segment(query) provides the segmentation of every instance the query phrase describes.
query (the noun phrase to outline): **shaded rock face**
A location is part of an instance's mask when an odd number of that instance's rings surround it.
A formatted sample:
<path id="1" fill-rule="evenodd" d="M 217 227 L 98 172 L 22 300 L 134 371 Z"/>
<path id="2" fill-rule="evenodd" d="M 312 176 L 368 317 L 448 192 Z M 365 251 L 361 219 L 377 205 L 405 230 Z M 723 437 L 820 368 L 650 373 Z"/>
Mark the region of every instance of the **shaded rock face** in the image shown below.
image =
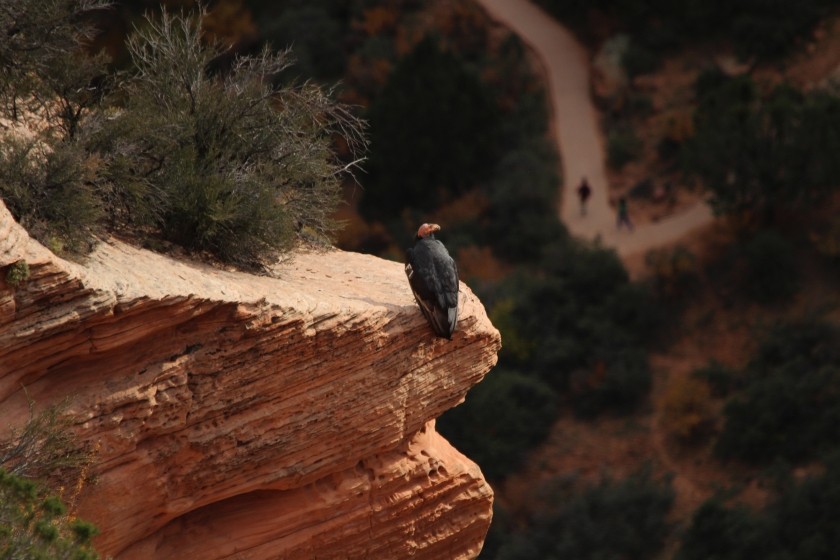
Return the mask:
<path id="1" fill-rule="evenodd" d="M 495 363 L 501 340 L 478 299 L 462 284 L 461 322 L 451 342 L 435 337 L 413 300 L 401 265 L 368 256 L 337 251 L 300 255 L 277 266 L 270 276 L 256 276 L 180 262 L 112 240 L 101 244 L 82 266 L 61 260 L 29 238 L 0 203 L 0 438 L 9 426 L 20 425 L 28 418 L 27 393 L 40 408 L 69 396 L 80 438 L 95 443 L 97 482 L 83 490 L 77 513 L 100 527 L 97 547 L 103 555 L 125 558 L 471 558 L 478 554 L 491 518 L 492 492 L 477 467 L 434 431 L 434 418 L 458 403 Z M 15 288 L 3 281 L 8 266 L 22 259 L 29 263 L 30 277 Z"/>

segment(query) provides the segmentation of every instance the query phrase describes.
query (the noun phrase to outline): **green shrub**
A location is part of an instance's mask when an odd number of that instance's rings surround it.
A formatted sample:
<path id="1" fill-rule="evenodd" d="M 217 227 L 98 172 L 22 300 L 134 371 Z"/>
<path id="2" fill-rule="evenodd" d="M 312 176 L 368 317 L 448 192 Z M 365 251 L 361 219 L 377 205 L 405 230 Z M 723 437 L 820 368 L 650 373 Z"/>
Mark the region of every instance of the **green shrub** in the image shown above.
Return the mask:
<path id="1" fill-rule="evenodd" d="M 89 56 L 86 46 L 100 34 L 93 24 L 96 18 L 93 13 L 108 6 L 107 0 L 15 0 L 14 4 L 6 4 L 7 9 L 0 11 L 0 35 L 4 38 L 0 45 L 0 113 L 14 122 L 37 115 L 37 125 L 46 125 L 53 140 L 74 138 L 81 122 L 99 102 L 99 96 L 107 82 L 107 61 L 105 55 Z"/>
<path id="2" fill-rule="evenodd" d="M 585 2 L 581 0 L 539 0 L 539 4 L 559 19 L 568 23 L 586 38 L 595 41 L 601 31 L 597 25 L 590 24 L 602 20 L 591 17 L 594 12 L 602 14 L 612 21 L 621 22 L 621 26 L 633 34 L 641 44 L 656 49 L 678 46 L 690 41 L 723 40 L 733 43 L 738 54 L 747 59 L 755 58 L 766 60 L 779 58 L 806 40 L 817 23 L 837 5 L 833 0 L 805 0 L 799 3 L 796 10 L 791 11 L 785 3 L 772 0 L 747 0 L 735 3 L 722 0 L 676 3 L 659 0 L 628 0 L 616 1 L 596 0 Z"/>
<path id="3" fill-rule="evenodd" d="M 607 163 L 609 167 L 615 170 L 620 170 L 626 164 L 639 158 L 642 154 L 643 144 L 634 130 L 628 126 L 620 126 L 610 130 L 607 135 Z"/>
<path id="4" fill-rule="evenodd" d="M 337 225 L 330 219 L 340 197 L 339 177 L 343 168 L 329 150 L 335 133 L 343 134 L 352 150 L 362 145 L 360 124 L 345 108 L 330 101 L 325 93 L 310 83 L 297 87 L 274 86 L 269 79 L 288 67 L 287 54 L 263 50 L 260 54 L 237 58 L 224 76 L 207 72 L 222 47 L 205 45 L 197 16 L 179 16 L 164 12 L 158 21 L 152 17 L 126 41 L 136 70 L 125 82 L 126 106 L 103 122 L 97 144 L 109 154 L 111 179 L 116 186 L 144 184 L 149 196 L 119 198 L 140 205 L 126 210 L 125 215 L 153 218 L 165 237 L 190 249 L 209 252 L 226 261 L 255 265 L 276 250 L 288 250 L 295 238 L 329 239 Z"/>
<path id="5" fill-rule="evenodd" d="M 546 384 L 513 371 L 496 368 L 468 394 L 465 403 L 445 413 L 439 420 L 437 426 L 441 434 L 450 439 L 456 447 L 478 463 L 485 475 L 492 480 L 498 480 L 518 467 L 526 452 L 542 441 L 549 432 L 557 410 L 557 396 Z"/>
<path id="6" fill-rule="evenodd" d="M 836 427 L 840 421 L 840 335 L 837 328 L 823 323 L 805 323 L 797 325 L 783 325 L 772 330 L 762 343 L 759 351 L 748 367 L 747 386 L 743 392 L 731 398 L 724 408 L 725 426 L 715 447 L 716 453 L 723 458 L 731 458 L 757 464 L 769 464 L 780 458 L 792 463 L 806 462 L 823 453 L 837 448 Z"/>
<path id="7" fill-rule="evenodd" d="M 777 557 L 823 560 L 835 558 L 840 547 L 840 536 L 837 531 L 840 520 L 840 464 L 836 453 L 827 458 L 825 472 L 818 475 L 812 475 L 783 489 L 778 499 L 769 509 L 775 538 L 768 536 L 770 542 L 779 542 L 778 550 L 785 551 Z"/>
<path id="8" fill-rule="evenodd" d="M 73 429 L 76 419 L 66 411 L 66 405 L 62 404 L 50 406 L 39 412 L 34 412 L 34 403 L 30 403 L 30 415 L 24 426 L 12 428 L 5 441 L 0 441 L 0 467 L 5 468 L 8 473 L 30 479 L 44 481 L 55 487 L 71 487 L 79 483 L 87 483 L 87 471 L 92 459 L 92 453 L 88 446 L 79 443 L 74 434 Z"/>
<path id="9" fill-rule="evenodd" d="M 756 57 L 760 59 L 775 59 L 789 52 L 794 45 L 802 43 L 796 40 L 809 36 L 808 34 L 832 6 L 833 2 L 825 0 L 806 0 L 797 5 L 797 10 L 791 11 L 783 4 L 769 0 L 748 0 L 743 2 L 738 15 L 732 21 L 728 22 L 737 52 L 743 57 Z"/>
<path id="10" fill-rule="evenodd" d="M 650 391 L 651 379 L 646 353 L 642 350 L 635 350 L 631 348 L 623 348 L 617 352 L 606 348 L 604 362 L 597 362 L 588 375 L 583 387 L 572 391 L 572 401 L 575 412 L 580 416 L 590 418 L 607 411 L 627 414 L 633 411 Z M 608 337 L 597 341 L 603 347 L 609 346 Z M 600 375 L 599 363 L 607 363 Z"/>
<path id="11" fill-rule="evenodd" d="M 630 79 L 636 76 L 653 72 L 658 68 L 661 62 L 657 52 L 652 49 L 631 40 L 621 59 L 622 66 Z"/>
<path id="12" fill-rule="evenodd" d="M 279 49 L 293 45 L 297 62 L 292 70 L 307 79 L 314 78 L 323 83 L 341 79 L 346 62 L 346 52 L 343 48 L 342 27 L 346 22 L 342 21 L 340 15 L 343 8 L 332 2 L 306 0 L 280 3 L 262 0 L 255 0 L 248 3 L 263 40 Z"/>
<path id="13" fill-rule="evenodd" d="M 646 94 L 632 91 L 627 94 L 626 103 L 626 109 L 630 117 L 647 117 L 654 113 L 654 107 L 652 98 Z"/>
<path id="14" fill-rule="evenodd" d="M 0 554 L 3 558 L 16 559 L 57 559 L 93 560 L 99 557 L 91 544 L 91 539 L 98 532 L 93 525 L 68 515 L 65 507 L 57 498 L 48 494 L 44 487 L 32 482 L 11 474 L 0 468 Z"/>
<path id="15" fill-rule="evenodd" d="M 708 384 L 694 377 L 684 377 L 670 382 L 661 403 L 662 413 L 660 419 L 661 426 L 666 433 L 681 443 L 693 444 L 708 436 L 714 424 L 714 418 L 711 403 L 711 391 Z"/>
<path id="16" fill-rule="evenodd" d="M 735 377 L 737 372 L 715 360 L 711 360 L 706 366 L 696 369 L 691 373 L 692 377 L 703 380 L 709 385 L 712 395 L 716 397 L 723 397 L 728 396 L 733 389 L 736 388 L 737 381 Z"/>
<path id="17" fill-rule="evenodd" d="M 536 558 L 601 558 L 608 559 L 631 558 L 653 558 L 661 549 L 670 528 L 666 518 L 673 501 L 673 492 L 668 481 L 655 481 L 643 472 L 618 481 L 608 479 L 579 493 L 567 490 L 558 495 L 549 491 L 543 493 L 542 499 L 546 502 L 534 515 L 530 529 L 520 534 L 514 533 L 505 544 L 501 546 L 495 558 L 509 560 L 532 560 Z"/>
<path id="18" fill-rule="evenodd" d="M 767 539 L 769 530 L 766 520 L 741 507 L 728 508 L 717 498 L 712 498 L 704 503 L 694 512 L 690 526 L 683 536 L 680 550 L 676 556 L 677 560 L 742 560 L 758 558 L 767 558 L 772 549 Z"/>
<path id="19" fill-rule="evenodd" d="M 22 140 L 9 135 L 0 139 L 0 196 L 16 220 L 44 245 L 51 246 L 53 238 L 61 239 L 61 244 L 74 252 L 85 252 L 91 233 L 96 230 L 103 215 L 102 204 L 95 189 L 96 162 L 88 155 L 78 140 L 50 143 L 42 139 Z"/>
<path id="20" fill-rule="evenodd" d="M 496 166 L 493 176 L 488 182 L 487 188 L 490 207 L 486 213 L 486 236 L 495 253 L 511 262 L 534 262 L 538 260 L 544 247 L 548 244 L 567 237 L 568 233 L 559 221 L 555 210 L 558 185 L 556 170 L 556 161 L 530 146 L 507 152 Z"/>
<path id="21" fill-rule="evenodd" d="M 26 281 L 29 277 L 30 272 L 28 263 L 24 260 L 20 260 L 8 266 L 6 271 L 5 280 L 8 285 L 16 289 L 21 283 Z"/>
<path id="22" fill-rule="evenodd" d="M 840 140 L 835 133 L 840 123 L 840 96 L 827 92 L 802 92 L 789 85 L 779 85 L 768 94 L 763 94 L 748 75 L 725 80 L 713 73 L 702 74 L 696 86 L 700 95 L 694 119 L 695 133 L 683 146 L 681 153 L 685 171 L 700 178 L 712 196 L 710 200 L 716 212 L 749 219 L 760 224 L 771 224 L 794 212 L 810 210 L 837 190 L 837 183 L 834 179 L 840 171 L 840 163 L 834 155 L 840 147 Z"/>
<path id="23" fill-rule="evenodd" d="M 656 288 L 661 295 L 671 297 L 683 294 L 697 281 L 698 272 L 696 258 L 692 252 L 683 246 L 680 245 L 670 249 L 654 249 L 647 252 L 645 256 L 645 264 L 653 275 Z"/>
<path id="24" fill-rule="evenodd" d="M 634 185 L 631 188 L 628 193 L 629 196 L 635 199 L 649 200 L 653 198 L 654 192 L 654 184 L 651 178 L 647 177 L 639 181 Z"/>
<path id="25" fill-rule="evenodd" d="M 542 273 L 515 275 L 502 284 L 496 297 L 504 303 L 505 327 L 518 335 L 517 353 L 502 348 L 501 361 L 521 371 L 532 372 L 559 393 L 569 395 L 577 414 L 590 416 L 606 411 L 627 412 L 640 403 L 650 388 L 650 376 L 645 349 L 653 340 L 661 323 L 661 311 L 646 286 L 630 283 L 625 270 L 614 252 L 588 246 L 572 240 L 561 240 L 546 249 L 542 261 Z"/>
<path id="26" fill-rule="evenodd" d="M 836 558 L 840 537 L 836 529 L 840 520 L 840 471 L 836 457 L 830 457 L 827 462 L 825 472 L 816 476 L 809 476 L 799 482 L 788 482 L 781 487 L 779 495 L 760 514 L 738 506 L 726 507 L 719 498 L 712 498 L 701 506 L 694 514 L 691 525 L 684 535 L 681 548 L 676 556 L 677 560 L 706 560 L 712 558 L 723 560 L 751 560 L 757 558 L 767 558 L 773 560 L 801 559 L 826 560 Z"/>
<path id="27" fill-rule="evenodd" d="M 0 557 L 11 559 L 63 559 L 86 560 L 98 558 L 90 542 L 98 530 L 92 525 L 75 517 L 52 491 L 58 488 L 75 496 L 89 479 L 89 467 L 92 461 L 92 454 L 89 448 L 77 440 L 73 432 L 73 426 L 77 420 L 68 414 L 63 404 L 48 407 L 39 414 L 30 409 L 30 418 L 23 426 L 12 428 L 7 440 L 0 441 Z"/>
<path id="28" fill-rule="evenodd" d="M 742 246 L 740 253 L 744 264 L 744 271 L 741 280 L 743 292 L 754 300 L 763 303 L 779 302 L 789 299 L 797 292 L 799 284 L 799 267 L 795 257 L 795 249 L 793 243 L 774 231 L 761 231 Z"/>
<path id="29" fill-rule="evenodd" d="M 5 43 L 0 49 L 0 74 L 10 82 L 0 86 L 0 109 L 8 119 L 23 117 L 15 99 L 33 99 L 26 109 L 48 106 L 46 128 L 27 141 L 10 134 L 0 137 L 0 194 L 17 220 L 45 245 L 83 251 L 106 216 L 112 228 L 162 236 L 191 250 L 208 252 L 225 261 L 257 266 L 277 251 L 289 250 L 295 241 L 327 242 L 338 226 L 332 217 L 340 198 L 341 176 L 359 162 L 354 159 L 365 145 L 362 122 L 313 83 L 281 87 L 276 79 L 290 65 L 288 53 L 263 52 L 234 58 L 222 56 L 227 47 L 208 44 L 200 23 L 202 14 L 151 17 L 126 40 L 133 67 L 112 83 L 101 56 L 85 57 L 78 43 L 90 35 L 80 13 L 102 4 L 96 0 L 63 3 L 49 0 L 44 6 L 23 10 L 33 0 L 22 0 L 21 14 L 0 13 L 0 31 L 9 36 L 20 57 L 19 64 L 9 64 Z M 339 161 L 331 148 L 337 135 L 345 140 L 348 161 Z M 50 109 L 57 99 L 62 111 Z"/>
<path id="30" fill-rule="evenodd" d="M 360 208 L 367 217 L 380 217 L 395 213 L 407 207 L 428 211 L 457 195 L 465 192 L 490 175 L 492 168 L 486 164 L 499 155 L 499 112 L 493 102 L 490 90 L 481 81 L 474 71 L 455 54 L 443 49 L 433 37 L 426 37 L 406 56 L 398 62 L 381 93 L 370 108 L 371 139 L 370 176 Z"/>

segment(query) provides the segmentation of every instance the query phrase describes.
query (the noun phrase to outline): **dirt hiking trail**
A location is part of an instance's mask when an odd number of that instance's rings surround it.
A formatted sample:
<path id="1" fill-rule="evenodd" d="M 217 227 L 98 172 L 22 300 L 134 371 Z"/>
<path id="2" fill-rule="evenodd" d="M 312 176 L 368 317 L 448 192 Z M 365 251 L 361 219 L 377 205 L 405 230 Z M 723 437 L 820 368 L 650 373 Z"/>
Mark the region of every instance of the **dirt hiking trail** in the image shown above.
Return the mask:
<path id="1" fill-rule="evenodd" d="M 546 79 L 553 118 L 552 127 L 562 161 L 563 177 L 559 214 L 562 221 L 573 235 L 590 240 L 600 239 L 604 246 L 614 248 L 622 256 L 634 255 L 674 241 L 713 220 L 712 212 L 706 204 L 699 203 L 688 210 L 653 223 L 640 226 L 631 231 L 616 229 L 616 210 L 609 204 L 604 145 L 595 107 L 590 94 L 590 77 L 589 56 L 570 31 L 528 0 L 477 0 L 492 17 L 518 35 L 535 53 L 541 61 Z M 593 188 L 587 206 L 587 216 L 581 216 L 576 190 L 583 176 Z"/>

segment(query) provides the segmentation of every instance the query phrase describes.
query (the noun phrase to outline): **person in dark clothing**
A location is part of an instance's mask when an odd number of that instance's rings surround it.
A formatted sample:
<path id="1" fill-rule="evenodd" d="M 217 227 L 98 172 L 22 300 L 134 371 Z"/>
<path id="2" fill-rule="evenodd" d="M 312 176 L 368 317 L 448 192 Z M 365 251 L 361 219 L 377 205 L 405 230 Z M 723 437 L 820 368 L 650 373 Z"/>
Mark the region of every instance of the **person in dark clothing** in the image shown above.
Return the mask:
<path id="1" fill-rule="evenodd" d="M 577 190 L 578 195 L 580 202 L 580 206 L 581 216 L 586 216 L 586 204 L 588 200 L 591 195 L 591 188 L 585 176 L 582 180 Z"/>
<path id="2" fill-rule="evenodd" d="M 626 226 L 628 230 L 633 231 L 634 227 L 629 217 L 626 197 L 620 197 L 618 201 L 617 214 L 617 229 L 621 229 L 622 225 Z"/>

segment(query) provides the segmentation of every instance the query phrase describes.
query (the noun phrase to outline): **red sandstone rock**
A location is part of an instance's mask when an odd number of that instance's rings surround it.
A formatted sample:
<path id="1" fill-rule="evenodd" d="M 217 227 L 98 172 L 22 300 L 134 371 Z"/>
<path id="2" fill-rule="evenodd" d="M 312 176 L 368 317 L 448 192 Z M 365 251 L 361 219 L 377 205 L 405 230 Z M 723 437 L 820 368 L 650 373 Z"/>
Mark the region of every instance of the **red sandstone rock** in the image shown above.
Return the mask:
<path id="1" fill-rule="evenodd" d="M 41 407 L 69 396 L 81 438 L 97 443 L 96 484 L 84 490 L 78 514 L 100 527 L 99 552 L 119 558 L 471 558 L 478 554 L 491 517 L 492 492 L 477 467 L 435 434 L 432 420 L 461 400 L 495 363 L 501 340 L 477 298 L 462 283 L 461 322 L 452 342 L 435 337 L 414 302 L 401 265 L 370 256 L 336 251 L 298 255 L 263 276 L 224 271 L 198 264 L 181 262 L 112 240 L 102 243 L 83 265 L 66 262 L 31 240 L 0 204 L 0 427 L 22 424 L 28 411 L 25 391 Z M 3 283 L 5 267 L 23 258 L 30 266 L 31 277 L 16 289 Z"/>

